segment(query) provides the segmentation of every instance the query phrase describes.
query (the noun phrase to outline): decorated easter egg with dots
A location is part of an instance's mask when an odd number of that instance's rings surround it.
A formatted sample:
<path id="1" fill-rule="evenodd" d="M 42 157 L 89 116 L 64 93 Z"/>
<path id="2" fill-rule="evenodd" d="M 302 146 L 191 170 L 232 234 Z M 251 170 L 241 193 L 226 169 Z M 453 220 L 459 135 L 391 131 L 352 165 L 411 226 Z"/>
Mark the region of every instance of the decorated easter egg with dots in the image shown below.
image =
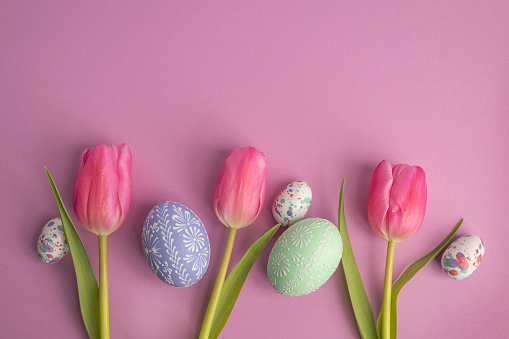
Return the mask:
<path id="1" fill-rule="evenodd" d="M 207 270 L 210 259 L 210 246 L 208 236 L 204 225 L 197 215 L 187 207 L 179 203 L 167 201 L 157 204 L 149 213 L 144 224 L 142 234 L 142 247 L 147 263 L 159 279 L 170 285 L 178 287 L 188 287 L 199 281 Z"/>
<path id="2" fill-rule="evenodd" d="M 446 275 L 454 279 L 461 280 L 471 275 L 479 266 L 484 256 L 485 247 L 481 238 L 475 235 L 466 235 L 459 238 L 449 245 L 447 249 L 443 253 L 441 261 L 442 267 Z"/>
<path id="3" fill-rule="evenodd" d="M 54 263 L 58 261 L 68 252 L 69 248 L 63 229 L 60 217 L 56 217 L 45 224 L 38 239 L 37 248 L 39 258 L 45 263 Z"/>
<path id="4" fill-rule="evenodd" d="M 291 226 L 279 237 L 271 251 L 267 267 L 267 272 L 270 283 L 278 293 L 291 296 L 298 296 L 307 294 L 314 291 L 323 285 L 332 275 L 338 267 L 342 254 L 343 246 L 342 239 L 337 227 L 328 220 L 317 218 L 308 218 L 300 221 Z"/>
<path id="5" fill-rule="evenodd" d="M 312 197 L 312 192 L 310 187 L 305 181 L 294 181 L 287 185 L 278 195 L 272 206 L 272 212 L 276 222 L 284 226 L 289 226 L 303 219 L 309 208 Z"/>

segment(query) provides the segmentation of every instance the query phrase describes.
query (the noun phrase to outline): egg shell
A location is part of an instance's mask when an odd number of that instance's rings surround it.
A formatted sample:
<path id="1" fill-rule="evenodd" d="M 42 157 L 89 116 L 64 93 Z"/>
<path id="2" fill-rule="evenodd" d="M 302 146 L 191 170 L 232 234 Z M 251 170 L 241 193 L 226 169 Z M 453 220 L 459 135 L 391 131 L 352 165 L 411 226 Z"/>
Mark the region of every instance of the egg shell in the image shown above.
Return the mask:
<path id="1" fill-rule="evenodd" d="M 272 208 L 272 212 L 276 222 L 281 224 L 283 226 L 290 226 L 302 219 L 303 219 L 308 210 L 309 209 L 312 197 L 312 191 L 309 185 L 303 181 L 294 181 L 289 184 L 279 193 L 274 202 Z"/>
<path id="2" fill-rule="evenodd" d="M 43 228 L 37 242 L 37 249 L 39 258 L 45 263 L 54 263 L 60 260 L 69 250 L 68 244 L 64 233 L 60 216 L 47 222 Z"/>
<path id="3" fill-rule="evenodd" d="M 142 234 L 142 246 L 147 263 L 160 280 L 170 285 L 178 287 L 187 287 L 193 285 L 201 279 L 208 267 L 210 259 L 210 244 L 205 227 L 197 215 L 187 207 L 175 202 L 168 201 L 157 204 L 149 213 L 144 224 Z"/>
<path id="4" fill-rule="evenodd" d="M 342 255 L 343 245 L 338 228 L 328 220 L 317 218 L 308 218 L 300 221 L 289 227 L 277 240 L 270 254 L 267 268 L 267 272 L 270 283 L 278 293 L 291 296 L 298 296 L 307 294 L 314 291 L 323 285 L 332 275 L 338 267 Z"/>
<path id="5" fill-rule="evenodd" d="M 459 280 L 463 279 L 471 275 L 479 266 L 484 256 L 485 247 L 481 238 L 475 235 L 466 235 L 459 238 L 452 243 L 448 247 L 443 253 L 441 263 L 444 271 L 446 275 L 454 279 Z"/>

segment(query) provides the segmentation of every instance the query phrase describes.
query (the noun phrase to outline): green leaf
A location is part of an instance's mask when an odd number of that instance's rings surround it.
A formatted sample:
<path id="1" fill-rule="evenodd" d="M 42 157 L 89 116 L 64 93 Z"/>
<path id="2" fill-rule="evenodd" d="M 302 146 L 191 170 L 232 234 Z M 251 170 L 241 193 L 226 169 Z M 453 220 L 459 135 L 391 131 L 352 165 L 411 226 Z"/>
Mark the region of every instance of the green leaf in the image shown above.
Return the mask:
<path id="1" fill-rule="evenodd" d="M 365 339 L 377 339 L 377 332 L 373 312 L 367 296 L 351 245 L 347 229 L 344 208 L 344 188 L 345 180 L 343 180 L 340 194 L 339 207 L 339 212 L 338 225 L 343 244 L 342 264 L 352 305 L 360 335 Z"/>
<path id="2" fill-rule="evenodd" d="M 217 338 L 224 327 L 231 313 L 243 285 L 250 271 L 269 241 L 280 227 L 280 223 L 272 228 L 256 241 L 247 251 L 243 257 L 233 269 L 225 281 L 220 295 L 209 338 Z"/>
<path id="3" fill-rule="evenodd" d="M 81 313 L 88 336 L 92 339 L 99 338 L 99 290 L 96 278 L 93 271 L 88 255 L 78 234 L 73 224 L 63 203 L 57 188 L 46 166 L 45 171 L 55 198 L 59 211 L 64 231 L 70 250 L 75 270 L 77 281 Z"/>
<path id="4" fill-rule="evenodd" d="M 418 260 L 408 267 L 392 286 L 391 307 L 391 339 L 396 339 L 397 333 L 397 298 L 404 285 L 414 277 L 417 273 L 440 253 L 449 243 L 456 234 L 462 224 L 464 219 L 461 219 L 453 229 L 440 244 L 422 258 Z M 382 315 L 380 315 L 378 325 L 380 330 L 382 322 Z"/>

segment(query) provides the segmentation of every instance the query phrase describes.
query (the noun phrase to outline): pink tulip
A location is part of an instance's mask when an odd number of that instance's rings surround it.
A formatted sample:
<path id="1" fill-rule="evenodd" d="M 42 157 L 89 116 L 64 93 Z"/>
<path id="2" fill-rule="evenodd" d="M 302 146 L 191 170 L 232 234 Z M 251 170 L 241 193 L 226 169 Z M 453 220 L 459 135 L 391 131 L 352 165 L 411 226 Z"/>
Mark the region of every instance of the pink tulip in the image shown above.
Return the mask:
<path id="1" fill-rule="evenodd" d="M 102 144 L 90 149 L 84 150 L 80 158 L 75 182 L 73 198 L 75 214 L 82 225 L 88 230 L 98 235 L 107 235 L 118 229 L 124 222 L 129 212 L 131 201 L 131 175 L 132 157 L 128 144 L 110 147 Z"/>
<path id="2" fill-rule="evenodd" d="M 246 147 L 241 149 L 237 148 L 230 150 L 224 163 L 220 173 L 215 192 L 214 201 L 214 209 L 217 216 L 223 224 L 230 228 L 238 229 L 250 225 L 258 216 L 262 208 L 265 195 L 266 168 L 267 162 L 265 154 L 252 147 Z"/>
<path id="3" fill-rule="evenodd" d="M 375 170 L 372 181 L 368 201 L 368 217 L 371 228 L 379 235 L 388 241 L 397 242 L 410 238 L 419 230 L 424 218 L 426 208 L 427 190 L 424 171 L 421 167 L 402 164 L 392 166 L 390 163 L 384 160 L 379 164 Z"/>
<path id="4" fill-rule="evenodd" d="M 228 227 L 228 234 L 222 260 L 211 295 L 200 333 L 199 339 L 209 339 L 212 325 L 225 279 L 237 230 L 253 223 L 259 214 L 264 203 L 267 160 L 265 154 L 252 147 L 244 148 L 234 148 L 230 150 L 222 167 L 216 187 L 213 204 L 215 212 L 220 221 Z"/>

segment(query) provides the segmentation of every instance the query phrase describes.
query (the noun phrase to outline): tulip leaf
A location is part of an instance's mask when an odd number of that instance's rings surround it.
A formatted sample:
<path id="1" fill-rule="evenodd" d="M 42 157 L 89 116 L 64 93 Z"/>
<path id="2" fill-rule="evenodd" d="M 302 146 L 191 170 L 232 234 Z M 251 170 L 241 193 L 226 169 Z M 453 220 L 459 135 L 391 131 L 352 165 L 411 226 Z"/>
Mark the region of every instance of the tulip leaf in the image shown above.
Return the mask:
<path id="1" fill-rule="evenodd" d="M 280 226 L 280 223 L 272 228 L 256 241 L 247 251 L 243 257 L 233 269 L 226 279 L 223 286 L 222 291 L 220 295 L 209 338 L 217 338 L 224 327 L 230 315 L 248 274 L 271 238 L 272 238 Z"/>
<path id="2" fill-rule="evenodd" d="M 372 309 L 364 287 L 360 273 L 357 265 L 351 245 L 347 229 L 344 208 L 344 187 L 345 181 L 344 179 L 341 188 L 339 203 L 339 208 L 338 225 L 343 244 L 342 264 L 349 293 L 359 332 L 362 338 L 367 339 L 377 339 L 377 331 Z"/>
<path id="3" fill-rule="evenodd" d="M 406 283 L 412 279 L 417 273 L 440 253 L 451 241 L 463 223 L 463 219 L 461 219 L 441 243 L 430 252 L 420 259 L 415 262 L 406 269 L 392 286 L 391 305 L 391 318 L 390 320 L 391 332 L 390 339 L 396 339 L 397 333 L 397 299 L 400 292 Z M 383 322 L 382 318 L 382 314 L 381 313 L 378 323 L 379 331 Z"/>
<path id="4" fill-rule="evenodd" d="M 89 338 L 94 339 L 99 338 L 99 290 L 96 278 L 89 259 L 88 255 L 63 203 L 58 190 L 49 171 L 45 167 L 45 171 L 58 207 L 64 231 L 69 247 L 75 269 L 81 313 L 84 324 Z"/>

